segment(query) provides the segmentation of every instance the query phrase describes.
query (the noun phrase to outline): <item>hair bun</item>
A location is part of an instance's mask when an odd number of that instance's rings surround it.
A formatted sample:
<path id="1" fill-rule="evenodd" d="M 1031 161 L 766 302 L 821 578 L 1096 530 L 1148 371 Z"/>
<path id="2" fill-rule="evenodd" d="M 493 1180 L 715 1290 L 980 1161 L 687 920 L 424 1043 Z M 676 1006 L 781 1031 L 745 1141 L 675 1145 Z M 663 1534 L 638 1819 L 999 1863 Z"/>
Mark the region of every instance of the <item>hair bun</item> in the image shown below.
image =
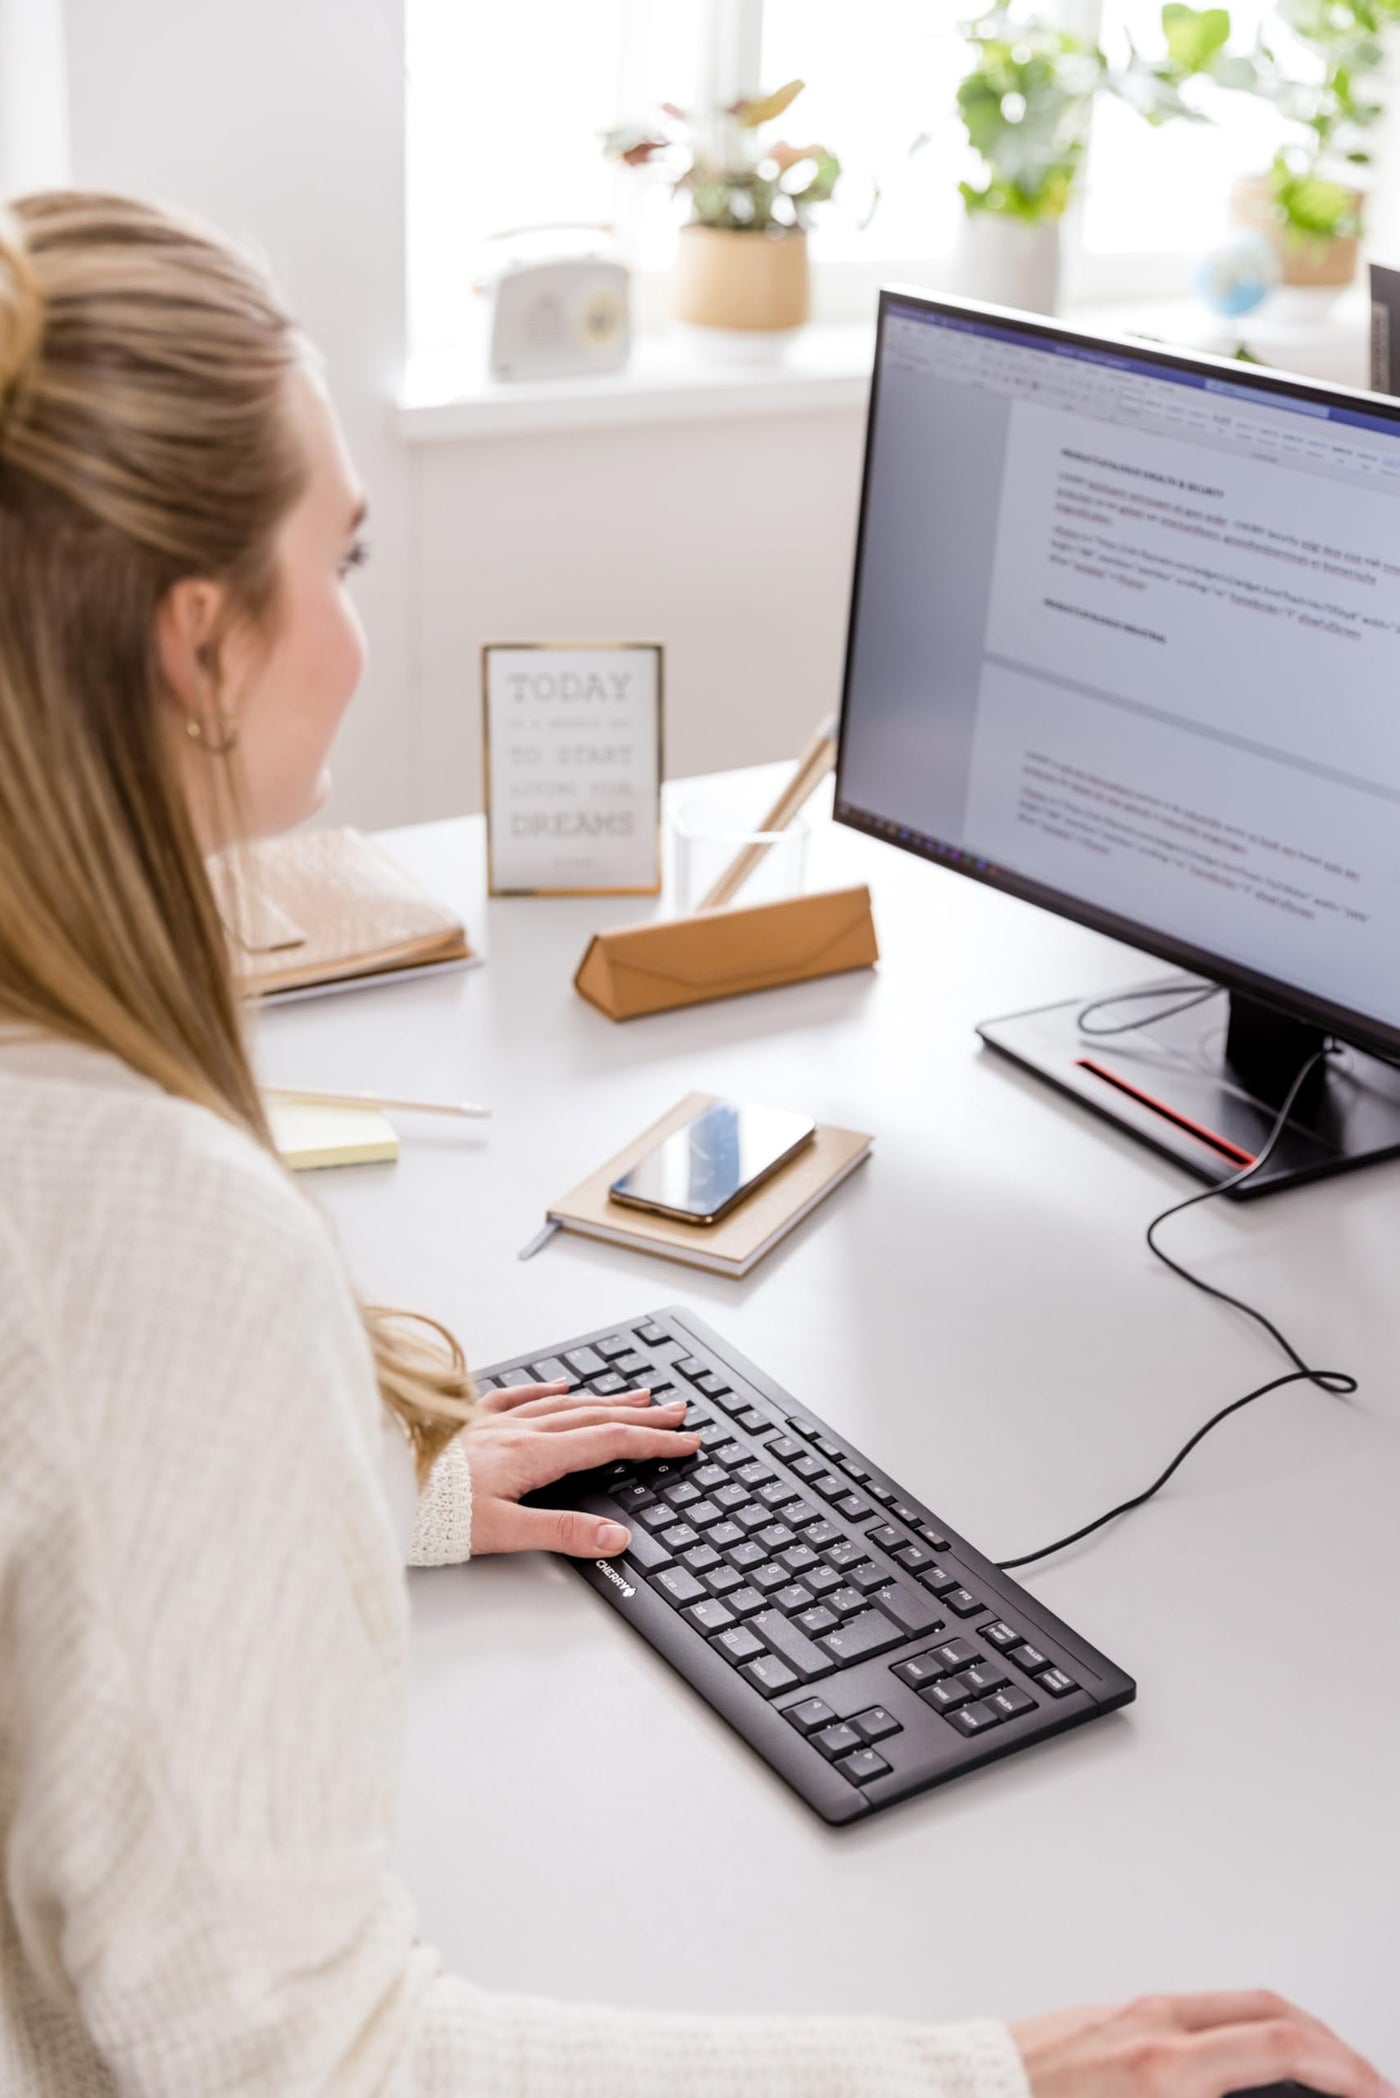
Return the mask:
<path id="1" fill-rule="evenodd" d="M 0 411 L 31 369 L 42 336 L 45 316 L 44 298 L 30 258 L 22 226 L 13 212 L 0 206 Z"/>

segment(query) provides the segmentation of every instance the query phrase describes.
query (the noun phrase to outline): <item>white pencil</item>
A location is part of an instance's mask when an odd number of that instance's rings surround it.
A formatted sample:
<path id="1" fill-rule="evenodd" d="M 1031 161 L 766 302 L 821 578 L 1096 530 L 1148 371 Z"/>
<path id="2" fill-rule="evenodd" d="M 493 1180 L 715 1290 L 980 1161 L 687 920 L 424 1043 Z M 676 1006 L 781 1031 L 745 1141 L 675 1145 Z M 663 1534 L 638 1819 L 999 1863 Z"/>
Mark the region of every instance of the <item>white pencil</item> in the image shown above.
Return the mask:
<path id="1" fill-rule="evenodd" d="M 441 1102 L 356 1091 L 340 1091 L 268 1084 L 261 1089 L 269 1097 L 321 1105 L 388 1109 L 469 1118 L 489 1118 L 493 1112 L 489 1106 L 471 1102 Z"/>

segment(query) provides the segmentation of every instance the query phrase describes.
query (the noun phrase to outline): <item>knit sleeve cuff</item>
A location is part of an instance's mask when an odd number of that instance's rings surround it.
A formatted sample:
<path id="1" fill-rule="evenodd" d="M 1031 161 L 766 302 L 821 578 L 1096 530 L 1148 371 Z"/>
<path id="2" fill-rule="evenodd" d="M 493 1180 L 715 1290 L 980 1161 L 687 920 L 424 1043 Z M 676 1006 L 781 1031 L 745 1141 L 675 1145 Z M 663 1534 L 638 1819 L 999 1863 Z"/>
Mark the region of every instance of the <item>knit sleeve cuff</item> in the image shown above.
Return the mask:
<path id="1" fill-rule="evenodd" d="M 414 1567 L 430 1567 L 462 1563 L 471 1556 L 472 1502 L 471 1475 L 461 1436 L 457 1437 L 436 1461 L 419 1495 L 413 1537 L 407 1562 Z"/>

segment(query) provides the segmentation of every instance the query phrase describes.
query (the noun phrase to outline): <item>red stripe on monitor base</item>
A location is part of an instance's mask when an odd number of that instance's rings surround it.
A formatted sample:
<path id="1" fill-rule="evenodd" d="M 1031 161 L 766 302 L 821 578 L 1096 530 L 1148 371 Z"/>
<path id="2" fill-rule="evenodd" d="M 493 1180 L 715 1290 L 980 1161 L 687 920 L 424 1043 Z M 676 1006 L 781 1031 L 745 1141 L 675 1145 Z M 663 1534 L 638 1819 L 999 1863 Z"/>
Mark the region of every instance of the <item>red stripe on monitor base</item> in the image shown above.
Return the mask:
<path id="1" fill-rule="evenodd" d="M 1116 1089 L 1239 1166 L 1251 1166 L 1257 1163 L 1256 1156 L 1222 1135 L 1193 1120 L 1096 1061 L 1083 1057 L 1076 1059 L 1076 1066 Z"/>

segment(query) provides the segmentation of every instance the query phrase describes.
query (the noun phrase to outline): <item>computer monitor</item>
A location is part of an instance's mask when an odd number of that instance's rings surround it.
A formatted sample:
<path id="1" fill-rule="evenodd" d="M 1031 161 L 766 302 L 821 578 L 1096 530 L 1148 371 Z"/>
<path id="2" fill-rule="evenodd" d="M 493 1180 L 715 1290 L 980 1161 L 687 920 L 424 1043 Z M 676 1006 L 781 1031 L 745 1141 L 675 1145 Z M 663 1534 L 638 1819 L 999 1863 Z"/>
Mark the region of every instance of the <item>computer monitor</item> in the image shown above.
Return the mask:
<path id="1" fill-rule="evenodd" d="M 1085 998 L 984 1025 L 984 1040 L 1214 1182 L 1253 1159 L 1309 1053 L 1329 1040 L 1348 1047 L 1315 1068 L 1273 1159 L 1240 1190 L 1252 1194 L 1400 1150 L 1400 907 L 1400 404 L 1223 360 L 1119 340 L 961 300 L 882 292 L 843 691 L 835 812 L 840 821 L 1138 948 L 1228 995 L 1105 1041 L 1103 1026 L 1148 1016 L 1151 1002 L 1080 1024 Z"/>

